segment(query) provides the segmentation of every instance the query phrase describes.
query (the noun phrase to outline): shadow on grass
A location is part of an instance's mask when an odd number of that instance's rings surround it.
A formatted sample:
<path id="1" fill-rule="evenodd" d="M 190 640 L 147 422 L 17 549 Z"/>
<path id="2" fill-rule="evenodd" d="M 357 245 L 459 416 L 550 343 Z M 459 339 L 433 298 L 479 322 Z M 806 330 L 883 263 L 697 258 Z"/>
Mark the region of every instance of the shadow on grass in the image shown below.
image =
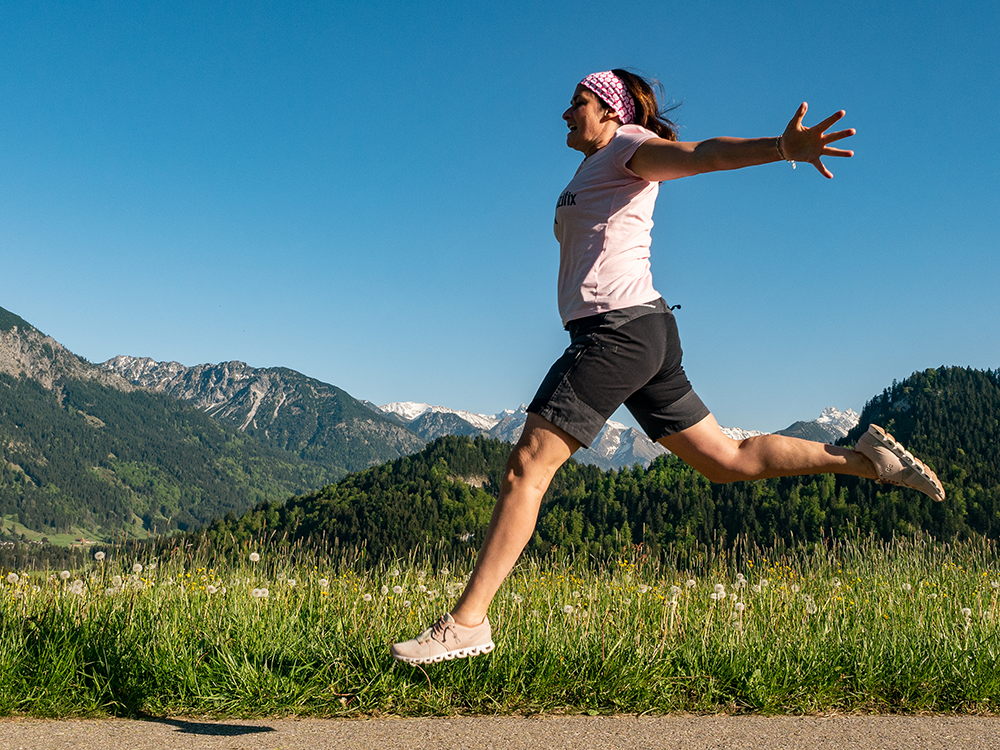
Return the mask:
<path id="1" fill-rule="evenodd" d="M 178 733 L 202 736 L 237 736 L 266 733 L 277 731 L 273 728 L 268 726 L 233 724 L 228 724 L 220 722 L 201 722 L 144 715 L 139 715 L 138 719 L 144 721 L 164 724 L 175 727 Z"/>

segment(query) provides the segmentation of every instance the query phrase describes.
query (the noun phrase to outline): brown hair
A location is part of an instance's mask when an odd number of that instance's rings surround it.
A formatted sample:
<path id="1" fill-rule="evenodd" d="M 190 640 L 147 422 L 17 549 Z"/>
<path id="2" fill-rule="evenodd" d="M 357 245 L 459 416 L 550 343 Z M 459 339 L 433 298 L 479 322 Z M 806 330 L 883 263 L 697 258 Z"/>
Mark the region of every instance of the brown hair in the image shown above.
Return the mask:
<path id="1" fill-rule="evenodd" d="M 624 69 L 613 69 L 612 72 L 622 80 L 635 102 L 635 123 L 655 133 L 662 138 L 673 141 L 677 141 L 677 126 L 665 115 L 677 107 L 661 108 L 654 87 L 662 93 L 662 86 L 659 81 L 647 79 Z"/>

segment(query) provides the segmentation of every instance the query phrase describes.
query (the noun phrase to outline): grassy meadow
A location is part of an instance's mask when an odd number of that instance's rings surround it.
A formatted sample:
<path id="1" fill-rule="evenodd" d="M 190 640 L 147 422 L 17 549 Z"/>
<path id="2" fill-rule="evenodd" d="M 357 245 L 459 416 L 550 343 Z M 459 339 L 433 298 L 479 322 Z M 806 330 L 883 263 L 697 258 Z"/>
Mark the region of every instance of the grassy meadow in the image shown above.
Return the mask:
<path id="1" fill-rule="evenodd" d="M 491 612 L 497 649 L 489 655 L 419 668 L 393 662 L 388 644 L 413 636 L 444 612 L 461 590 L 471 563 L 428 556 L 373 565 L 348 552 L 333 558 L 261 546 L 213 563 L 205 552 L 184 548 L 151 560 L 125 548 L 111 548 L 79 570 L 0 571 L 0 715 L 65 716 L 98 715 L 338 716 L 534 712 L 737 712 L 788 713 L 831 711 L 894 712 L 994 712 L 1000 702 L 1000 558 L 996 544 L 982 539 L 948 546 L 920 538 L 889 543 L 872 540 L 786 550 L 736 549 L 727 553 L 704 548 L 651 561 L 639 550 L 604 565 L 558 553 L 544 560 L 523 559 L 501 590 Z"/>

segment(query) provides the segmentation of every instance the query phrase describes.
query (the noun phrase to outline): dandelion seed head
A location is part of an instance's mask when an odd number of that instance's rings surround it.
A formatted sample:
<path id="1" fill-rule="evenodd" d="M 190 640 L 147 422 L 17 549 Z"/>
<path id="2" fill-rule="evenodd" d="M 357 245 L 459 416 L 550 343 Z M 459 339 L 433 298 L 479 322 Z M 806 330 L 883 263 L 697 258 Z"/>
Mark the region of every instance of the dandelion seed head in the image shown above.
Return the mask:
<path id="1" fill-rule="evenodd" d="M 448 568 L 444 568 L 440 570 L 440 575 L 445 576 L 449 575 L 450 572 Z"/>
<path id="2" fill-rule="evenodd" d="M 761 591 L 761 586 L 758 582 L 758 584 L 754 584 L 751 588 L 754 593 L 760 593 Z"/>
<path id="3" fill-rule="evenodd" d="M 381 595 L 386 595 L 389 591 L 389 589 L 387 585 L 382 585 L 380 591 Z"/>
<path id="4" fill-rule="evenodd" d="M 249 555 L 249 560 L 253 563 L 259 562 L 260 558 L 260 557 L 259 553 L 255 552 L 251 552 Z"/>
<path id="5" fill-rule="evenodd" d="M 910 593 L 912 590 L 912 585 L 909 583 L 902 583 L 902 588 L 905 592 Z"/>
<path id="6" fill-rule="evenodd" d="M 798 593 L 800 590 L 800 586 L 797 584 L 793 584 L 790 588 L 793 594 L 794 593 Z"/>
<path id="7" fill-rule="evenodd" d="M 806 612 L 809 614 L 815 614 L 817 611 L 817 607 L 815 603 L 812 599 L 806 600 Z"/>
<path id="8" fill-rule="evenodd" d="M 277 575 L 277 580 L 281 581 L 285 580 L 287 576 L 284 572 L 279 572 Z"/>
<path id="9" fill-rule="evenodd" d="M 62 570 L 64 571 L 60 572 L 59 576 L 61 580 L 66 581 L 71 577 L 71 573 L 67 570 Z"/>
<path id="10" fill-rule="evenodd" d="M 402 586 L 397 585 L 392 588 L 393 593 L 397 595 L 402 594 L 403 590 Z"/>
<path id="11" fill-rule="evenodd" d="M 760 584 L 761 588 L 765 588 L 769 586 L 770 584 L 769 580 L 765 578 L 761 579 Z"/>
<path id="12" fill-rule="evenodd" d="M 713 586 L 715 592 L 720 594 L 725 592 L 725 587 L 722 583 L 718 583 Z"/>
<path id="13" fill-rule="evenodd" d="M 133 573 L 138 574 L 142 572 L 143 568 L 143 566 L 139 563 L 135 563 L 132 567 L 132 569 Z"/>
<path id="14" fill-rule="evenodd" d="M 287 579 L 287 585 L 291 588 L 295 588 L 297 585 L 297 580 L 294 578 L 291 578 Z"/>
<path id="15" fill-rule="evenodd" d="M 103 561 L 106 557 L 106 553 L 103 551 L 99 551 L 94 554 L 94 559 L 97 561 Z"/>
<path id="16" fill-rule="evenodd" d="M 326 578 L 322 578 L 318 580 L 318 585 L 323 589 L 327 589 L 329 585 L 329 580 Z"/>
<path id="17" fill-rule="evenodd" d="M 218 593 L 218 590 L 216 586 L 210 584 L 206 588 L 206 592 L 211 595 Z"/>
<path id="18" fill-rule="evenodd" d="M 971 618 L 972 613 L 971 609 L 967 607 L 963 607 L 961 610 L 961 614 L 967 618 Z"/>
<path id="19" fill-rule="evenodd" d="M 12 585 L 16 585 L 20 579 L 19 575 L 11 571 L 6 577 L 7 582 Z"/>
<path id="20" fill-rule="evenodd" d="M 401 605 L 405 608 L 408 608 L 412 606 L 412 602 L 408 600 L 404 600 L 403 605 Z"/>
<path id="21" fill-rule="evenodd" d="M 734 605 L 734 609 L 739 613 L 742 613 L 745 609 L 745 604 L 742 602 L 738 602 Z"/>
<path id="22" fill-rule="evenodd" d="M 568 614 L 572 614 L 574 611 L 574 607 L 571 605 L 567 604 L 565 605 L 564 605 L 562 609 L 563 613 Z"/>
<path id="23" fill-rule="evenodd" d="M 393 569 L 391 572 L 391 576 L 394 577 L 399 577 L 400 575 L 400 571 L 397 567 L 397 569 Z"/>
<path id="24" fill-rule="evenodd" d="M 421 584 L 420 586 L 419 584 L 418 589 L 417 589 L 419 593 L 424 593 L 427 591 L 427 587 L 425 585 Z"/>
<path id="25" fill-rule="evenodd" d="M 515 593 L 511 593 L 511 600 L 516 604 L 520 604 L 523 600 L 523 598 L 519 595 Z"/>
<path id="26" fill-rule="evenodd" d="M 361 597 L 363 601 L 367 602 L 371 602 L 373 598 L 371 594 L 370 593 L 366 593 Z"/>
<path id="27" fill-rule="evenodd" d="M 112 585 L 116 587 L 121 587 L 123 578 L 119 575 L 115 575 L 112 579 Z"/>
<path id="28" fill-rule="evenodd" d="M 681 594 L 682 590 L 678 585 L 672 585 L 670 591 L 671 596 L 674 598 L 678 597 Z"/>
<path id="29" fill-rule="evenodd" d="M 687 588 L 692 588 L 696 585 L 696 581 L 692 578 L 693 579 L 688 579 L 685 584 Z"/>
<path id="30" fill-rule="evenodd" d="M 710 596 L 711 600 L 716 601 L 720 598 L 720 596 L 718 592 L 714 591 L 710 593 Z"/>

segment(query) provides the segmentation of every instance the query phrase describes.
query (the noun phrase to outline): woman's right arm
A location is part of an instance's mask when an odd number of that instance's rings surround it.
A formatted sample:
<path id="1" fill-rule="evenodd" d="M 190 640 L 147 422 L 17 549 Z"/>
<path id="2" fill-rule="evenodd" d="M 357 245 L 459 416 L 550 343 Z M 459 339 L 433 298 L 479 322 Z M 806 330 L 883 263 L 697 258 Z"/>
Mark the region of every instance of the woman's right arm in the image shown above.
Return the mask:
<path id="1" fill-rule="evenodd" d="M 824 132 L 845 115 L 844 111 L 837 112 L 811 128 L 804 127 L 801 122 L 809 106 L 803 102 L 780 137 L 746 139 L 721 137 L 698 142 L 679 142 L 656 138 L 645 141 L 637 149 L 627 165 L 630 170 L 648 181 L 663 181 L 710 172 L 736 169 L 783 160 L 807 162 L 813 164 L 826 178 L 832 178 L 832 174 L 821 161 L 822 156 L 851 157 L 854 151 L 830 147 L 832 142 L 855 135 L 856 130 L 850 129 L 829 133 Z"/>

